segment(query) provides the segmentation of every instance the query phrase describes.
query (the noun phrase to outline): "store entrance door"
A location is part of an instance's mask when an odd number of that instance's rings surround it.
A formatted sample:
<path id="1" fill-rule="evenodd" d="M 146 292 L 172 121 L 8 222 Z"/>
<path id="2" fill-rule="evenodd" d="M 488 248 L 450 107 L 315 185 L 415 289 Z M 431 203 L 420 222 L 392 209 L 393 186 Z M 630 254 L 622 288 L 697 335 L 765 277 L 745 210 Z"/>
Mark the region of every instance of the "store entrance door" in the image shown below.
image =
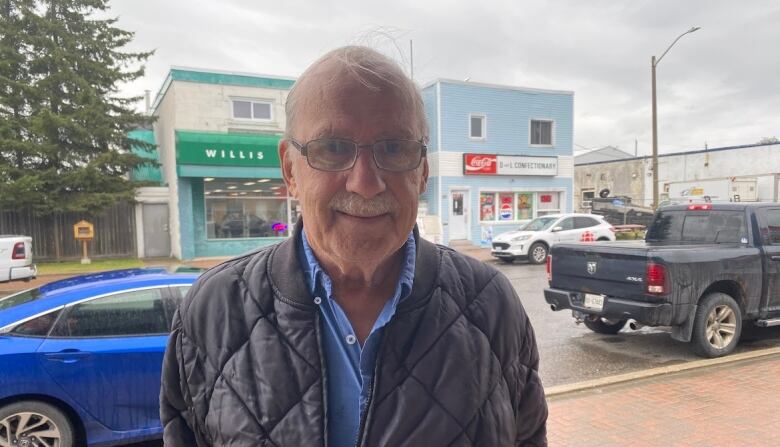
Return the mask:
<path id="1" fill-rule="evenodd" d="M 144 253 L 145 257 L 167 257 L 171 256 L 171 249 L 168 216 L 168 203 L 162 204 L 143 204 L 143 219 Z"/>
<path id="2" fill-rule="evenodd" d="M 469 205 L 469 190 L 453 190 L 450 195 L 451 199 L 450 207 L 449 228 L 449 240 L 461 240 L 468 239 L 468 227 Z"/>

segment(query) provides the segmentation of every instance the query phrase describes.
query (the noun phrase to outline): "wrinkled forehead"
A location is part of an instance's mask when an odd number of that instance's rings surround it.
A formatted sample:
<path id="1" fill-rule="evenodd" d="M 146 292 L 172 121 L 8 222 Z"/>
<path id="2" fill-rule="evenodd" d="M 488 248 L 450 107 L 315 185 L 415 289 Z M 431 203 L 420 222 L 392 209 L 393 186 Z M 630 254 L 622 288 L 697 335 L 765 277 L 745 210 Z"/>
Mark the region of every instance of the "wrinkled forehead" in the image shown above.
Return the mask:
<path id="1" fill-rule="evenodd" d="M 386 127 L 388 132 L 401 132 L 406 135 L 394 135 L 410 138 L 420 138 L 419 132 L 413 92 L 401 82 L 390 76 L 384 76 L 380 73 L 355 73 L 344 67 L 334 66 L 324 66 L 311 73 L 299 88 L 299 120 L 296 127 L 300 126 L 299 131 L 318 134 L 328 130 L 323 127 L 335 130 L 360 124 L 370 127 Z"/>

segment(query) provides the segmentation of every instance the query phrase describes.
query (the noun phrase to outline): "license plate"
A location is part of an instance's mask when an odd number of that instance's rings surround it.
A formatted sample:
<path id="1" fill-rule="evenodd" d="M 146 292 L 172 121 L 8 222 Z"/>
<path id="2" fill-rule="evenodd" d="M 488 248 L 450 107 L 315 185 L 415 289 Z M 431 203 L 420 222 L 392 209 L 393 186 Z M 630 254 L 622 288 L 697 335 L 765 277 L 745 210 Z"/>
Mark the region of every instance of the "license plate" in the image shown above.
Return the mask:
<path id="1" fill-rule="evenodd" d="M 584 307 L 600 311 L 603 309 L 604 297 L 600 295 L 589 294 L 585 294 L 583 303 Z"/>

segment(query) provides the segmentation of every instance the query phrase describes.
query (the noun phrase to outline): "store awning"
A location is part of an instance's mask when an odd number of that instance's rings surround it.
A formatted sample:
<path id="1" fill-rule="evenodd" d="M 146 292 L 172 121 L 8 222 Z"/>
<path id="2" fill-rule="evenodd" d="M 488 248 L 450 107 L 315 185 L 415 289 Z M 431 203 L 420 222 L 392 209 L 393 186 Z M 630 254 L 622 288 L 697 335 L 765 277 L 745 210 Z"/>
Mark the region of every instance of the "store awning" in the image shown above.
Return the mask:
<path id="1" fill-rule="evenodd" d="M 277 149 L 281 135 L 271 134 L 238 134 L 209 132 L 176 131 L 176 158 L 178 166 L 202 166 L 257 168 L 271 168 L 280 166 Z"/>

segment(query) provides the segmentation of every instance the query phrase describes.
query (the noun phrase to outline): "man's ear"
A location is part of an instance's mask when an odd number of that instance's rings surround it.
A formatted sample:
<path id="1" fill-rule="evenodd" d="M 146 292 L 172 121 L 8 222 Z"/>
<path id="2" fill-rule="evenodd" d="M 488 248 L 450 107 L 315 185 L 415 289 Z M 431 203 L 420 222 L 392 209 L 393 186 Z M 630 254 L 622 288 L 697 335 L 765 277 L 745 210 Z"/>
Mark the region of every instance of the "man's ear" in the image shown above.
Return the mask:
<path id="1" fill-rule="evenodd" d="M 291 153 L 288 153 L 288 149 L 294 151 L 295 149 L 290 147 L 289 139 L 281 139 L 278 146 L 278 152 L 282 173 L 288 192 L 289 196 L 297 198 L 297 185 L 296 178 L 294 174 L 293 161 L 295 154 Z"/>
<path id="2" fill-rule="evenodd" d="M 420 183 L 419 194 L 423 194 L 427 189 L 428 178 L 429 174 L 429 166 L 427 161 L 427 157 L 423 159 L 423 169 L 421 181 Z"/>

